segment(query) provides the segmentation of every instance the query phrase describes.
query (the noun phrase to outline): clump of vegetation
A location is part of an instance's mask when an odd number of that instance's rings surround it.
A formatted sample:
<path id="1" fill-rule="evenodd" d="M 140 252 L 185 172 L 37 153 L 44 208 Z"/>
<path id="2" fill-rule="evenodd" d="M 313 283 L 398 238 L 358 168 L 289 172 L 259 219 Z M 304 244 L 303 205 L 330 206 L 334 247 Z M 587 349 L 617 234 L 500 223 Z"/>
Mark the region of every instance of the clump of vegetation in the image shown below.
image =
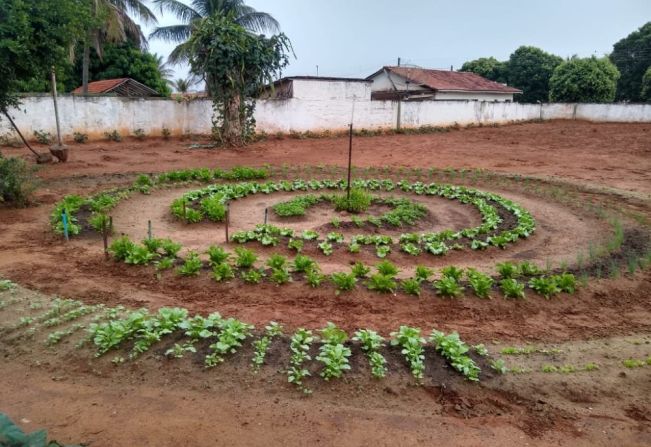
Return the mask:
<path id="1" fill-rule="evenodd" d="M 80 132 L 74 132 L 73 135 L 73 139 L 75 143 L 81 144 L 85 144 L 88 140 L 88 136 L 86 133 Z"/>
<path id="2" fill-rule="evenodd" d="M 320 375 L 326 380 L 333 378 L 337 378 L 341 377 L 343 373 L 351 368 L 348 359 L 351 355 L 351 349 L 343 345 L 348 337 L 345 331 L 342 330 L 332 323 L 328 322 L 326 327 L 320 331 L 323 342 L 318 355 L 316 359 L 325 365 Z"/>
<path id="3" fill-rule="evenodd" d="M 37 181 L 35 175 L 35 169 L 27 164 L 24 160 L 17 158 L 4 158 L 0 153 L 0 202 L 7 203 L 16 206 L 24 206 L 28 204 L 37 185 Z"/>
<path id="4" fill-rule="evenodd" d="M 290 352 L 291 350 L 290 366 L 287 372 L 288 378 L 288 382 L 298 386 L 304 393 L 309 394 L 311 391 L 303 385 L 304 379 L 310 375 L 309 371 L 304 366 L 304 362 L 311 360 L 309 353 L 310 347 L 314 341 L 314 337 L 311 331 L 300 327 L 293 335 L 290 341 Z"/>
<path id="5" fill-rule="evenodd" d="M 352 340 L 361 342 L 361 348 L 367 356 L 373 377 L 379 379 L 385 377 L 387 370 L 385 357 L 378 351 L 385 345 L 385 339 L 375 331 L 366 329 L 363 329 L 356 331 Z"/>
<path id="6" fill-rule="evenodd" d="M 146 134 L 144 130 L 142 128 L 138 128 L 133 131 L 133 137 L 138 140 L 141 141 L 142 141 L 146 138 Z"/>
<path id="7" fill-rule="evenodd" d="M 319 197 L 312 195 L 306 195 L 302 196 L 296 197 L 288 201 L 279 203 L 273 206 L 273 210 L 279 217 L 288 217 L 303 216 L 308 208 L 317 204 L 321 200 Z"/>
<path id="8" fill-rule="evenodd" d="M 45 145 L 49 145 L 53 142 L 53 137 L 51 133 L 46 131 L 38 130 L 34 130 L 33 134 L 38 143 Z"/>
<path id="9" fill-rule="evenodd" d="M 122 138 L 120 134 L 117 130 L 115 130 L 108 132 L 108 131 L 104 133 L 105 136 L 107 140 L 117 142 L 121 142 Z"/>
<path id="10" fill-rule="evenodd" d="M 345 211 L 353 213 L 360 213 L 368 210 L 372 202 L 372 196 L 366 191 L 362 189 L 354 188 L 350 190 L 350 198 L 346 194 L 334 196 L 333 199 L 336 211 Z"/>
<path id="11" fill-rule="evenodd" d="M 336 288 L 336 294 L 338 295 L 343 292 L 353 290 L 357 282 L 357 279 L 353 273 L 337 272 L 331 275 L 331 280 L 334 284 Z"/>
<path id="12" fill-rule="evenodd" d="M 278 336 L 283 334 L 283 327 L 279 323 L 272 321 L 265 328 L 264 336 L 253 342 L 254 354 L 252 361 L 254 372 L 258 372 L 264 363 L 265 358 L 270 345 L 273 339 Z"/>
<path id="13" fill-rule="evenodd" d="M 425 367 L 424 358 L 424 349 L 425 339 L 421 335 L 420 329 L 407 326 L 400 326 L 399 330 L 390 334 L 392 338 L 391 343 L 392 346 L 399 346 L 402 348 L 401 352 L 405 357 L 410 367 L 413 376 L 419 381 L 423 379 Z"/>

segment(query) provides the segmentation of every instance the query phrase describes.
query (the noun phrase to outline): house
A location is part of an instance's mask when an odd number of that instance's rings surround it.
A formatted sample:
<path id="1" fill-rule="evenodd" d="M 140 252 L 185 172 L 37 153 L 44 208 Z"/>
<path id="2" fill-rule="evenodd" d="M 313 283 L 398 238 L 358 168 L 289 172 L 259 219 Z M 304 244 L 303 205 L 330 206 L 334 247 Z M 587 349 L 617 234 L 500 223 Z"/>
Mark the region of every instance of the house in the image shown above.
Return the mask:
<path id="1" fill-rule="evenodd" d="M 90 82 L 88 85 L 88 95 L 98 95 L 102 94 L 107 95 L 113 95 L 127 97 L 143 97 L 160 96 L 160 94 L 155 90 L 131 78 L 119 78 Z M 81 86 L 72 91 L 72 95 L 83 95 L 83 86 Z"/>
<path id="2" fill-rule="evenodd" d="M 408 101 L 419 100 L 466 100 L 489 101 L 512 101 L 514 94 L 522 93 L 521 90 L 496 82 L 484 78 L 474 73 L 443 70 L 438 70 L 404 66 L 385 66 L 365 79 L 372 81 L 372 100 L 395 100 L 399 99 Z"/>
<path id="3" fill-rule="evenodd" d="M 261 98 L 266 99 L 288 99 L 293 98 L 307 100 L 371 100 L 371 86 L 373 82 L 371 80 L 356 78 L 327 77 L 313 76 L 294 76 L 292 77 L 284 77 L 274 82 L 272 88 L 268 88 L 262 93 Z"/>

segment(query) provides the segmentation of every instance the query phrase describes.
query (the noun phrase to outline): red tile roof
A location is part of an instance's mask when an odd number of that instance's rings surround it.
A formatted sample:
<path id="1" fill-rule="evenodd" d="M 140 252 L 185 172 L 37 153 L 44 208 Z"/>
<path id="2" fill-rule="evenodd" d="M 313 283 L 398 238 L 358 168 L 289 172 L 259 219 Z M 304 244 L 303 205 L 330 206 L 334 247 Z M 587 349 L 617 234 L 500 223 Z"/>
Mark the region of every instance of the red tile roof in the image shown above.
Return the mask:
<path id="1" fill-rule="evenodd" d="M 488 92 L 511 93 L 521 93 L 521 90 L 496 82 L 486 79 L 481 76 L 474 73 L 443 70 L 439 70 L 410 67 L 394 67 L 388 66 L 383 68 L 403 77 L 413 82 L 432 89 L 440 91 L 465 91 Z"/>
<path id="2" fill-rule="evenodd" d="M 112 90 L 116 87 L 129 80 L 129 78 L 119 78 L 117 79 L 113 79 L 103 80 L 91 82 L 88 85 L 88 94 L 98 94 L 110 92 Z M 73 94 L 79 94 L 83 93 L 83 86 L 81 86 L 72 91 Z"/>

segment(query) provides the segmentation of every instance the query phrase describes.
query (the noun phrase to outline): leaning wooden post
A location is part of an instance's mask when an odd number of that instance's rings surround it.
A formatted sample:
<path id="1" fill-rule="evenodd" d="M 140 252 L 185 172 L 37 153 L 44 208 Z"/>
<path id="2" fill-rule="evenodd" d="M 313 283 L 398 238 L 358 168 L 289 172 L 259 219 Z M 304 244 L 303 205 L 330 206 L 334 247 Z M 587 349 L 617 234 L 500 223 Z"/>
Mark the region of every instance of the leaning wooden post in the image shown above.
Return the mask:
<path id="1" fill-rule="evenodd" d="M 347 202 L 350 203 L 351 180 L 352 160 L 352 149 L 353 127 L 352 122 L 349 127 L 349 151 L 348 162 L 347 185 Z"/>

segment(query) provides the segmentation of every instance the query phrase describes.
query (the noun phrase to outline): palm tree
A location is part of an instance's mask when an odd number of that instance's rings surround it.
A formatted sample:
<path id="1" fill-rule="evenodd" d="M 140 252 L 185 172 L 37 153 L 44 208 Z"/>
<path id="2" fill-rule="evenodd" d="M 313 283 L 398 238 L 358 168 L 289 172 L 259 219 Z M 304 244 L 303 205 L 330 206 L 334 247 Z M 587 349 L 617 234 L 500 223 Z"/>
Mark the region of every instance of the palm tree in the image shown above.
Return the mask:
<path id="1" fill-rule="evenodd" d="M 88 94 L 88 82 L 90 59 L 90 45 L 94 47 L 101 60 L 104 44 L 108 42 L 124 42 L 128 40 L 143 49 L 147 47 L 147 40 L 138 24 L 128 14 L 132 14 L 146 24 L 153 24 L 157 23 L 156 17 L 143 0 L 90 0 L 92 4 L 92 10 L 95 18 L 102 20 L 100 25 L 88 30 L 87 38 L 84 43 L 82 76 L 83 94 Z"/>
<path id="2" fill-rule="evenodd" d="M 163 61 L 163 56 L 156 54 L 152 55 L 156 58 L 158 69 L 164 81 L 171 85 L 174 85 L 174 81 L 171 79 L 174 75 L 174 69 L 170 68 L 169 64 Z"/>
<path id="3" fill-rule="evenodd" d="M 168 59 L 168 63 L 177 64 L 186 62 L 189 58 L 189 47 L 187 43 L 195 24 L 203 18 L 213 15 L 231 15 L 235 18 L 235 22 L 252 32 L 266 32 L 277 33 L 280 28 L 279 23 L 268 13 L 256 11 L 253 7 L 247 6 L 243 0 L 191 0 L 191 5 L 187 5 L 178 0 L 153 0 L 153 3 L 159 6 L 161 12 L 167 11 L 175 15 L 183 23 L 176 25 L 158 27 L 150 34 L 149 38 L 156 38 L 179 44 L 171 53 Z"/>
<path id="4" fill-rule="evenodd" d="M 172 87 L 179 93 L 183 94 L 188 92 L 190 88 L 195 82 L 192 78 L 189 77 L 184 79 L 183 78 L 175 79 L 177 80 L 171 82 Z"/>

